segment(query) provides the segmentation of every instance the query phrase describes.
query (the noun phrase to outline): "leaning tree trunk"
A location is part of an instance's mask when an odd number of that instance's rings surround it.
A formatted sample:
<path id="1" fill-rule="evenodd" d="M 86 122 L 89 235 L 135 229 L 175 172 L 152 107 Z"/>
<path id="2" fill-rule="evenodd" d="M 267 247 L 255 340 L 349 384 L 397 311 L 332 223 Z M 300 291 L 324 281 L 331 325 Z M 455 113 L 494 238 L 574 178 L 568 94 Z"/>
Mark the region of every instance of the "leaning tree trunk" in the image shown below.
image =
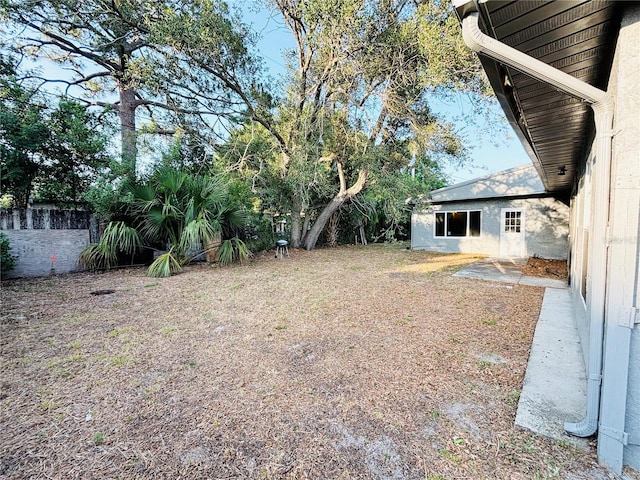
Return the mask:
<path id="1" fill-rule="evenodd" d="M 351 187 L 347 189 L 342 165 L 339 161 L 337 165 L 340 182 L 340 190 L 323 209 L 314 223 L 306 238 L 305 247 L 308 250 L 314 249 L 320 234 L 331 217 L 344 203 L 352 198 L 356 195 L 363 189 L 366 182 L 368 172 L 362 168 L 359 172 L 357 181 Z"/>

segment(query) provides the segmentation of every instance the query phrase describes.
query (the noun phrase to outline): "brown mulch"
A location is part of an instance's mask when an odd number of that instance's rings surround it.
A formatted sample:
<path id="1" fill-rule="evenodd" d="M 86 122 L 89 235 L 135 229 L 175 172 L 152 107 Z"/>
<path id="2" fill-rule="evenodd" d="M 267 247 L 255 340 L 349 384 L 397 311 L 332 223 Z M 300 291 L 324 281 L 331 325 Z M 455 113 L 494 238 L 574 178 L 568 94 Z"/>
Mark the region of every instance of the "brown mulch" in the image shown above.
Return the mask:
<path id="1" fill-rule="evenodd" d="M 0 381 L 0 479 L 108 479 L 462 479 L 605 478 L 593 454 L 513 427 L 515 412 L 544 289 L 452 277 L 450 273 L 475 260 L 473 256 L 436 254 L 378 245 L 292 252 L 291 258 L 277 259 L 268 253 L 245 265 L 226 268 L 198 265 L 168 279 L 148 279 L 140 269 L 2 282 Z"/>
<path id="2" fill-rule="evenodd" d="M 530 257 L 525 265 L 524 264 L 521 268 L 523 275 L 549 278 L 553 278 L 561 280 L 567 280 L 567 264 L 566 260 L 544 259 L 545 258 Z"/>

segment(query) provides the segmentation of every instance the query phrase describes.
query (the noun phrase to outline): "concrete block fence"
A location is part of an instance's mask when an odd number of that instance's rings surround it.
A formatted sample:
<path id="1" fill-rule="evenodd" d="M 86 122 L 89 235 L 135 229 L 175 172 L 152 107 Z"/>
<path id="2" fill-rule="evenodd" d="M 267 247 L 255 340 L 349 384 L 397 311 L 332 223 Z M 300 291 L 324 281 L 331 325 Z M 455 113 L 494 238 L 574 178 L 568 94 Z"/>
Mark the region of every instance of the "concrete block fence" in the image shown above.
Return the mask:
<path id="1" fill-rule="evenodd" d="M 65 210 L 29 208 L 25 209 L 0 209 L 0 231 L 8 237 L 11 247 L 11 254 L 17 256 L 16 267 L 7 277 L 32 277 L 71 272 L 79 270 L 78 259 L 80 253 L 89 243 L 98 241 L 98 224 L 90 212 L 79 210 Z"/>

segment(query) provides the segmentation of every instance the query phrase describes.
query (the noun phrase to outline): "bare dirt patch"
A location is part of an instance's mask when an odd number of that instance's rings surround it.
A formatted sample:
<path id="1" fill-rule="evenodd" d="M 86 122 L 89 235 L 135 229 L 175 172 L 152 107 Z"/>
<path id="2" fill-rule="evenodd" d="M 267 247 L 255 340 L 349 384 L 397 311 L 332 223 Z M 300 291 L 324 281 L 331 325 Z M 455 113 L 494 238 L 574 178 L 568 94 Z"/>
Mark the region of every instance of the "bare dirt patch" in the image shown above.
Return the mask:
<path id="1" fill-rule="evenodd" d="M 560 260 L 546 259 L 534 257 L 530 257 L 525 265 L 524 264 L 521 268 L 523 275 L 557 279 L 560 280 L 567 280 L 567 264 L 566 260 Z"/>
<path id="2" fill-rule="evenodd" d="M 0 478 L 126 479 L 231 478 L 272 479 L 460 479 L 605 478 L 591 451 L 585 453 L 514 427 L 515 410 L 544 290 L 519 284 L 508 289 L 499 284 L 452 277 L 451 273 L 475 258 L 406 250 L 400 247 L 369 246 L 292 252 L 291 258 L 275 259 L 272 254 L 258 257 L 247 265 L 228 268 L 193 266 L 174 278 L 149 279 L 141 269 L 4 282 L 2 288 L 0 379 Z M 115 290 L 109 295 L 90 295 L 97 290 Z"/>

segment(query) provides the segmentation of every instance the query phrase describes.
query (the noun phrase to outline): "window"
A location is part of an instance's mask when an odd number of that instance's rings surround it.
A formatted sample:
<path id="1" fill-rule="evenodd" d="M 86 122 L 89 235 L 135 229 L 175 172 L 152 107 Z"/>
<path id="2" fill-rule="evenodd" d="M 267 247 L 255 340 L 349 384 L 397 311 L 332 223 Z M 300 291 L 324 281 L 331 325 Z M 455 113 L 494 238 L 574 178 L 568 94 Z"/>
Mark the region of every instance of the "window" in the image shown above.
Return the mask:
<path id="1" fill-rule="evenodd" d="M 435 212 L 435 237 L 479 237 L 481 230 L 481 211 L 452 211 L 450 212 Z"/>
<path id="2" fill-rule="evenodd" d="M 445 217 L 444 213 L 436 213 L 435 220 L 435 236 L 444 236 L 445 232 Z"/>
<path id="3" fill-rule="evenodd" d="M 521 233 L 521 211 L 506 211 L 505 214 L 505 221 L 504 228 L 506 233 Z"/>
<path id="4" fill-rule="evenodd" d="M 447 229 L 447 236 L 464 237 L 467 233 L 467 212 L 447 212 Z"/>
<path id="5" fill-rule="evenodd" d="M 583 298 L 586 303 L 587 300 L 588 276 L 589 257 L 588 255 L 589 245 L 589 230 L 583 228 L 583 254 L 581 272 L 581 293 Z"/>
<path id="6" fill-rule="evenodd" d="M 473 237 L 479 237 L 481 229 L 480 227 L 481 223 L 480 222 L 480 211 L 469 211 L 469 235 Z"/>

